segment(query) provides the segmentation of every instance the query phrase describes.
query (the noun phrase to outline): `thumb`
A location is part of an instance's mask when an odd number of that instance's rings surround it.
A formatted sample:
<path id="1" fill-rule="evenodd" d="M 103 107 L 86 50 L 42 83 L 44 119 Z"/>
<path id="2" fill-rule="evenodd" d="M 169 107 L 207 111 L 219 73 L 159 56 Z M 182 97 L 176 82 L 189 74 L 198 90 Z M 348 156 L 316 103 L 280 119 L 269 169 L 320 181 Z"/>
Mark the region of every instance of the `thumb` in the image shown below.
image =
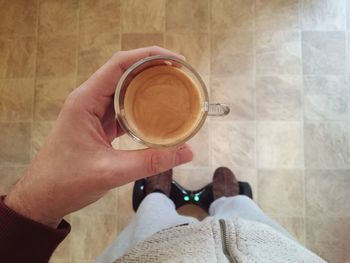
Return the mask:
<path id="1" fill-rule="evenodd" d="M 112 183 L 114 187 L 123 185 L 142 178 L 160 173 L 182 164 L 189 162 L 193 159 L 193 153 L 188 145 L 184 144 L 175 148 L 163 149 L 149 149 L 129 151 L 116 151 L 117 157 L 115 163 L 115 168 L 114 175 L 112 179 Z"/>

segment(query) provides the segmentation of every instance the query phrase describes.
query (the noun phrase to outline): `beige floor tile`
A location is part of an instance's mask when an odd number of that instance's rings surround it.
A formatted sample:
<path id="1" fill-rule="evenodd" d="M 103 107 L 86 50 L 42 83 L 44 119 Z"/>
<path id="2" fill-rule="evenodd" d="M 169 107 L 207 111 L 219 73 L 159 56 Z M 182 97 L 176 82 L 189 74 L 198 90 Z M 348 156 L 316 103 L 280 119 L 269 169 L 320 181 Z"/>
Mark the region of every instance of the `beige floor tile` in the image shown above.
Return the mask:
<path id="1" fill-rule="evenodd" d="M 55 121 L 58 115 L 62 108 L 64 102 L 69 93 L 74 90 L 75 86 L 75 78 L 60 78 L 56 79 L 37 79 L 35 89 L 34 114 L 34 119 L 37 121 Z"/>
<path id="2" fill-rule="evenodd" d="M 350 222 L 349 218 L 329 218 L 322 216 L 323 217 L 311 218 L 306 218 L 306 246 L 324 259 L 328 262 L 332 262 L 337 263 L 347 262 L 350 257 L 350 253 L 349 246 L 350 239 L 349 235 L 350 229 Z"/>
<path id="3" fill-rule="evenodd" d="M 0 166 L 0 195 L 4 195 L 8 193 L 16 182 L 23 176 L 27 167 L 25 166 Z"/>
<path id="4" fill-rule="evenodd" d="M 122 24 L 122 33 L 134 33 L 138 32 L 141 33 L 160 32 L 164 32 L 165 26 L 165 0 L 151 0 L 147 1 L 139 0 L 131 0 L 127 1 L 121 1 L 121 11 L 123 15 Z"/>
<path id="5" fill-rule="evenodd" d="M 257 31 L 268 30 L 266 31 L 275 30 L 296 30 L 300 28 L 299 21 L 299 0 L 291 0 L 287 1 L 283 0 L 256 0 L 256 10 L 255 23 Z"/>
<path id="6" fill-rule="evenodd" d="M 333 120 L 344 121 L 349 119 L 349 93 L 348 82 L 346 78 L 342 76 L 304 76 L 304 95 L 305 97 L 304 102 L 305 118 L 308 120 Z"/>
<path id="7" fill-rule="evenodd" d="M 298 76 L 271 76 L 265 77 L 256 77 L 256 91 L 257 97 L 256 101 L 257 105 L 256 107 L 257 119 L 262 120 L 299 121 L 302 119 L 302 79 Z"/>
<path id="8" fill-rule="evenodd" d="M 227 116 L 218 118 L 218 120 L 222 121 L 233 120 L 255 120 L 255 92 L 253 78 L 249 77 L 229 77 L 217 76 L 213 75 L 211 79 L 211 101 L 213 101 L 227 104 L 230 108 L 230 112 Z"/>
<path id="9" fill-rule="evenodd" d="M 118 188 L 118 211 L 121 211 L 118 215 L 118 231 L 120 232 L 128 225 L 130 221 L 133 217 L 134 213 L 132 206 L 132 195 L 134 183 L 129 183 L 129 184 L 122 186 Z"/>
<path id="10" fill-rule="evenodd" d="M 265 31 L 256 33 L 256 73 L 259 75 L 291 74 L 301 74 L 301 58 L 300 37 L 300 33 L 297 31 Z"/>
<path id="11" fill-rule="evenodd" d="M 254 51 L 253 47 L 254 35 L 248 32 L 230 33 L 217 33 L 214 29 L 211 38 L 211 73 L 217 75 L 223 74 L 238 75 L 250 75 L 253 73 L 254 65 Z"/>
<path id="12" fill-rule="evenodd" d="M 78 213 L 73 214 L 75 215 L 71 215 L 72 221 L 72 239 L 73 261 L 80 259 L 88 259 L 92 260 L 102 253 L 102 252 L 112 241 L 116 237 L 117 231 L 117 215 L 82 215 Z"/>
<path id="13" fill-rule="evenodd" d="M 303 73 L 307 75 L 343 75 L 346 73 L 345 36 L 345 32 L 302 32 L 302 42 L 303 64 Z"/>
<path id="14" fill-rule="evenodd" d="M 209 145 L 209 125 L 205 123 L 203 126 L 196 135 L 187 142 L 190 146 L 194 154 L 194 158 L 193 158 L 192 162 L 189 163 L 189 166 L 195 167 L 202 166 L 208 166 L 209 164 L 209 150 L 210 152 Z"/>
<path id="15" fill-rule="evenodd" d="M 30 133 L 31 135 L 30 123 L 22 123 L 0 122 L 0 132 L 1 136 L 0 145 L 0 165 L 25 165 L 29 164 L 30 160 Z"/>
<path id="16" fill-rule="evenodd" d="M 332 0 L 301 0 L 302 15 L 301 19 L 302 23 L 302 30 L 344 30 L 346 27 L 346 11 L 345 0 L 340 0 L 336 1 Z"/>
<path id="17" fill-rule="evenodd" d="M 302 133 L 302 126 L 301 122 L 269 122 L 258 122 L 257 127 L 257 162 L 259 168 L 303 168 Z"/>
<path id="18" fill-rule="evenodd" d="M 233 169 L 233 171 L 238 181 L 244 182 L 248 182 L 251 188 L 253 196 L 253 200 L 257 203 L 259 199 L 258 184 L 257 171 L 254 169 Z"/>
<path id="19" fill-rule="evenodd" d="M 165 47 L 173 51 L 183 55 L 186 57 L 186 61 L 192 65 L 201 75 L 205 75 L 209 74 L 209 43 L 208 34 L 204 33 L 188 33 L 186 34 L 166 34 L 165 39 Z"/>
<path id="20" fill-rule="evenodd" d="M 35 35 L 36 31 L 37 19 L 37 0 L 17 0 L 15 1 L 1 1 L 0 6 L 0 35 L 15 35 L 19 36 L 28 35 Z"/>
<path id="21" fill-rule="evenodd" d="M 54 122 L 33 122 L 32 125 L 32 148 L 31 157 L 34 158 L 34 157 L 39 151 L 43 145 L 46 138 L 53 127 L 54 126 Z"/>
<path id="22" fill-rule="evenodd" d="M 326 216 L 335 217 L 350 217 L 350 203 L 346 201 L 350 199 L 350 193 L 348 190 L 350 187 L 350 170 L 306 170 L 305 176 L 306 180 L 305 190 L 306 194 L 306 212 L 307 216 L 320 217 Z"/>
<path id="23" fill-rule="evenodd" d="M 0 121 L 28 121 L 32 119 L 33 108 L 34 84 L 34 79 L 0 79 Z"/>
<path id="24" fill-rule="evenodd" d="M 186 165 L 182 165 L 173 169 L 173 179 L 177 181 L 179 184 L 187 189 L 193 190 L 197 190 L 203 187 L 212 181 L 212 173 L 210 168 L 208 167 L 195 167 L 197 168 L 190 167 L 187 163 Z"/>
<path id="25" fill-rule="evenodd" d="M 79 4 L 79 0 L 63 0 L 59 1 L 51 0 L 39 0 L 39 16 L 38 20 L 39 22 L 38 27 L 38 31 L 39 35 L 43 36 L 52 35 L 68 35 L 73 34 L 77 32 L 78 20 Z"/>
<path id="26" fill-rule="evenodd" d="M 120 50 L 120 34 L 116 33 L 113 34 L 109 33 L 96 33 L 91 35 L 90 34 L 82 35 L 81 34 L 79 42 L 78 61 L 78 75 L 82 77 L 84 76 L 86 79 L 99 68 L 110 59 L 111 56 L 116 52 Z"/>
<path id="27" fill-rule="evenodd" d="M 85 0 L 80 2 L 79 25 L 80 34 L 94 34 L 97 32 L 101 32 L 114 34 L 120 32 L 120 25 L 121 21 L 120 14 L 120 1 L 110 0 Z"/>
<path id="28" fill-rule="evenodd" d="M 209 14 L 209 0 L 203 0 L 168 0 L 166 3 L 166 31 L 171 32 L 176 32 L 181 33 L 189 31 L 194 32 L 208 32 Z"/>
<path id="29" fill-rule="evenodd" d="M 305 243 L 305 229 L 304 218 L 300 217 L 274 217 L 275 220 L 282 226 L 294 237 L 302 244 L 304 245 Z"/>
<path id="30" fill-rule="evenodd" d="M 139 48 L 156 45 L 159 46 L 164 46 L 164 38 L 162 33 L 149 33 L 145 34 L 141 33 L 132 33 L 128 34 L 126 33 L 127 34 L 122 34 L 121 45 L 121 49 L 124 50 L 129 50 Z"/>
<path id="31" fill-rule="evenodd" d="M 304 126 L 305 154 L 305 168 L 343 168 L 349 166 L 350 162 L 349 135 L 350 137 L 349 128 L 346 122 L 306 122 Z"/>
<path id="32" fill-rule="evenodd" d="M 34 77 L 35 69 L 36 41 L 35 37 L 29 37 L 18 37 L 12 38 L 4 37 L 0 37 L 0 58 L 1 56 L 0 65 L 0 78 L 23 78 Z"/>
<path id="33" fill-rule="evenodd" d="M 81 212 L 85 215 L 99 215 L 103 214 L 118 215 L 118 189 L 114 189 L 112 190 L 111 190 L 107 193 L 100 199 L 96 202 L 88 206 L 81 210 Z"/>
<path id="34" fill-rule="evenodd" d="M 240 168 L 252 168 L 255 164 L 255 126 L 253 122 L 227 122 L 223 123 L 221 122 L 213 121 L 210 123 L 211 149 L 211 167 L 227 166 L 233 169 Z"/>
<path id="35" fill-rule="evenodd" d="M 65 77 L 71 77 L 75 76 L 76 68 L 76 58 L 77 38 L 74 34 L 69 36 L 61 36 L 47 37 L 39 38 L 38 42 L 37 59 L 37 66 L 36 71 L 37 77 L 42 78 Z"/>
<path id="36" fill-rule="evenodd" d="M 301 169 L 294 170 L 280 169 L 276 169 L 272 170 L 258 170 L 258 182 L 259 204 L 263 211 L 271 215 L 283 217 L 303 217 L 304 206 L 303 179 L 303 173 Z"/>
<path id="37" fill-rule="evenodd" d="M 213 32 L 222 31 L 252 31 L 254 28 L 254 8 L 255 2 L 252 0 L 211 0 L 211 29 Z"/>

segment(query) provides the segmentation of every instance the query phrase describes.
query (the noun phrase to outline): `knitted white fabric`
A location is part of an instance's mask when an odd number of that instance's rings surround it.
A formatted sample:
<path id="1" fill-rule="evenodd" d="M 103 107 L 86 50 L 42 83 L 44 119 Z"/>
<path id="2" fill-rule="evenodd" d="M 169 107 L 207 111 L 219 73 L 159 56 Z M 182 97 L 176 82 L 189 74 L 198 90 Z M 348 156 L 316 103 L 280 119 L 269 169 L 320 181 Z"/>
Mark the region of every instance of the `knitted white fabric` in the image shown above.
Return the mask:
<path id="1" fill-rule="evenodd" d="M 245 263 L 260 262 L 303 262 L 307 263 L 326 262 L 300 245 L 295 241 L 285 236 L 268 225 L 240 218 L 225 220 L 227 226 L 228 242 L 228 250 L 231 257 L 230 261 L 224 254 L 220 228 L 218 219 L 213 218 L 209 218 L 199 223 L 176 227 L 162 231 L 139 243 L 132 249 L 123 256 L 115 261 L 115 263 L 124 262 L 140 263 L 151 262 L 240 262 Z"/>
<path id="2" fill-rule="evenodd" d="M 223 197 L 213 202 L 210 207 L 210 213 L 211 217 L 202 222 L 198 222 L 195 218 L 182 216 L 176 212 L 174 203 L 162 193 L 152 193 L 143 200 L 134 217 L 130 223 L 100 256 L 96 259 L 95 263 L 110 263 L 120 258 L 119 262 L 229 262 L 223 252 L 219 223 L 218 219 L 226 219 L 230 242 L 237 244 L 230 249 L 236 259 L 236 255 L 249 259 L 237 262 L 256 262 L 248 256 L 255 254 L 249 252 L 251 243 L 241 243 L 248 238 L 242 231 L 247 230 L 253 238 L 250 242 L 258 244 L 257 250 L 261 249 L 268 257 L 267 262 L 283 262 L 273 258 L 274 254 L 269 253 L 264 246 L 270 242 L 265 236 L 271 238 L 270 232 L 265 232 L 264 228 L 277 232 L 277 240 L 283 238 L 305 251 L 309 252 L 298 244 L 286 230 L 269 217 L 249 198 L 245 196 Z M 241 228 L 244 222 L 263 228 L 262 235 L 250 227 Z M 297 255 L 291 262 L 307 262 Z M 242 246 L 248 251 L 248 255 L 244 254 L 240 249 L 233 249 Z M 243 223 L 232 226 L 230 222 L 238 222 L 239 218 Z M 175 227 L 184 223 L 189 223 L 190 225 Z M 257 262 L 264 262 L 264 256 Z M 239 233 L 238 237 L 231 233 Z M 279 249 L 280 245 L 274 243 L 277 247 Z M 129 251 L 126 256 L 120 257 Z M 161 230 L 176 227 L 169 230 Z M 313 262 L 323 262 L 321 261 L 309 261 Z"/>

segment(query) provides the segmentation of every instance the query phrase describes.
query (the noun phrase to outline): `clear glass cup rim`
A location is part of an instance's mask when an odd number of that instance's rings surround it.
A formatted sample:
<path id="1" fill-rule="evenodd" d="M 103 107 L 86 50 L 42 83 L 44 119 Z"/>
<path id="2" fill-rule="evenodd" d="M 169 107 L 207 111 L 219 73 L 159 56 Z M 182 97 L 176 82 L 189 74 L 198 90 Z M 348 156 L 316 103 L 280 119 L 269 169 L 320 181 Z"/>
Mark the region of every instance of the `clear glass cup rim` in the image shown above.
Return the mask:
<path id="1" fill-rule="evenodd" d="M 128 68 L 123 74 L 117 84 L 114 99 L 114 107 L 116 115 L 115 117 L 119 124 L 126 134 L 132 137 L 131 138 L 137 142 L 142 144 L 148 147 L 155 148 L 163 148 L 170 147 L 183 144 L 191 138 L 200 130 L 204 123 L 207 117 L 209 108 L 209 97 L 207 88 L 204 82 L 201 77 L 198 73 L 190 64 L 185 61 L 173 56 L 156 55 L 141 59 Z M 131 73 L 146 63 L 157 60 L 164 61 L 164 65 L 173 66 L 173 63 L 177 63 L 189 70 L 193 74 L 200 85 L 200 91 L 202 96 L 201 101 L 202 107 L 200 119 L 194 129 L 185 137 L 179 141 L 175 141 L 170 143 L 164 144 L 158 144 L 146 141 L 136 134 L 129 126 L 125 117 L 123 110 L 123 106 L 124 102 L 119 100 L 121 100 L 121 94 L 125 91 L 127 87 L 123 87 L 125 81 Z M 185 72 L 186 76 L 188 74 Z M 192 76 L 187 76 L 190 78 Z"/>

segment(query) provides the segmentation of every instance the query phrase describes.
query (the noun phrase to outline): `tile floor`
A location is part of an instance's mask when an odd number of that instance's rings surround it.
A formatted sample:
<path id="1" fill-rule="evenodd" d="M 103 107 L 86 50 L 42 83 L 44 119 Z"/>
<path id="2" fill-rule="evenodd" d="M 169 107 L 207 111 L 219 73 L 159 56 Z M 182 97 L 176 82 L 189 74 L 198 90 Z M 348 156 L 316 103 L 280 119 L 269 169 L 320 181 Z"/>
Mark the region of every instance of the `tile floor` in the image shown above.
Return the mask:
<path id="1" fill-rule="evenodd" d="M 253 187 L 255 199 L 264 210 L 288 229 L 298 240 L 330 262 L 350 262 L 349 236 L 350 230 L 350 90 L 349 85 L 350 63 L 350 1 L 346 0 L 85 0 L 24 0 L 8 1 L 2 0 L 0 6 L 0 191 L 5 194 L 24 172 L 52 126 L 67 94 L 84 80 L 116 51 L 151 45 L 160 45 L 184 54 L 200 73 L 210 89 L 211 99 L 228 103 L 233 111 L 226 118 L 209 118 L 206 125 L 190 143 L 196 154 L 194 161 L 175 170 L 177 180 L 188 187 L 197 188 L 209 182 L 216 166 L 225 165 L 233 169 L 241 180 L 249 181 Z M 132 185 L 127 185 L 111 192 L 97 203 L 67 217 L 73 227 L 72 233 L 55 253 L 52 262 L 91 262 L 126 224 L 133 215 L 130 204 Z M 124 137 L 114 143 L 121 148 L 136 148 L 141 147 Z"/>

